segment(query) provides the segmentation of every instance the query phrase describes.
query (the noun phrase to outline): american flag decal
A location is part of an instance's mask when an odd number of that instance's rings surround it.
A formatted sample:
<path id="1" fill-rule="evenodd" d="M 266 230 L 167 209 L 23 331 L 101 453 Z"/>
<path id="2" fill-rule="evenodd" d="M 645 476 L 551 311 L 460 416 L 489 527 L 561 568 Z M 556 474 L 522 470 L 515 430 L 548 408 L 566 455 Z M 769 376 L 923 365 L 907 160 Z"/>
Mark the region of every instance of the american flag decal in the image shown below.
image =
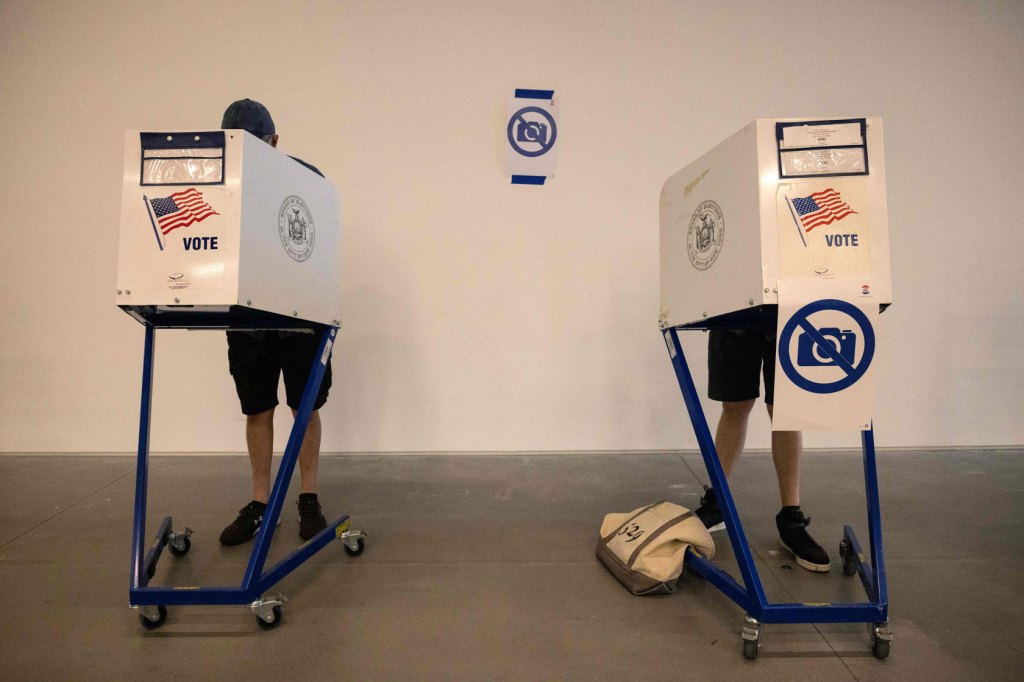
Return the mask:
<path id="1" fill-rule="evenodd" d="M 166 197 L 149 200 L 160 231 L 164 235 L 177 228 L 184 227 L 200 222 L 213 215 L 219 215 L 203 198 L 202 194 L 193 187 Z"/>
<path id="2" fill-rule="evenodd" d="M 820 192 L 816 192 L 806 197 L 792 199 L 792 204 L 806 233 L 818 226 L 826 225 L 857 213 L 847 204 L 843 201 L 840 195 L 836 190 L 830 188 Z"/>

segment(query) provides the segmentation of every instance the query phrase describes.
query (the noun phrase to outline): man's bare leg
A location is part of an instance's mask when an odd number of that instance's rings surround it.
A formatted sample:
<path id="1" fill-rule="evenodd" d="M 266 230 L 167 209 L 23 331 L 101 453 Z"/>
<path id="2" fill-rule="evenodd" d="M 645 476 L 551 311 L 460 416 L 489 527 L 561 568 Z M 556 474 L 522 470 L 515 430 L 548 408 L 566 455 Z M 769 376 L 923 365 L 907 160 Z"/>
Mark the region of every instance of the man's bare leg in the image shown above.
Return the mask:
<path id="1" fill-rule="evenodd" d="M 262 524 L 262 520 L 269 497 L 273 447 L 273 423 L 274 407 L 261 413 L 246 416 L 246 438 L 252 472 L 252 501 L 240 510 L 238 518 L 223 531 L 220 537 L 220 542 L 228 547 L 250 541 Z"/>
<path id="2" fill-rule="evenodd" d="M 743 451 L 749 416 L 756 401 L 752 399 L 745 401 L 726 401 L 722 403 L 722 413 L 716 430 L 715 447 L 726 478 L 728 478 L 735 463 Z"/>
<path id="3" fill-rule="evenodd" d="M 246 415 L 246 437 L 252 471 L 253 500 L 266 504 L 269 500 L 271 472 L 273 449 L 273 427 L 274 408 L 254 415 Z"/>
<path id="4" fill-rule="evenodd" d="M 783 506 L 800 506 L 800 462 L 802 451 L 802 436 L 800 431 L 772 431 L 772 455 L 778 481 L 781 502 Z M 773 405 L 767 405 L 769 417 L 773 417 Z"/>
<path id="5" fill-rule="evenodd" d="M 318 411 L 314 410 L 311 415 L 299 453 L 299 463 L 301 482 L 301 493 L 317 493 L 318 466 L 321 442 L 321 422 Z M 297 414 L 297 410 L 292 409 L 293 417 Z"/>
<path id="6" fill-rule="evenodd" d="M 794 553 L 798 565 L 808 570 L 816 572 L 827 572 L 830 567 L 830 560 L 827 553 L 810 535 L 806 529 L 809 522 L 800 509 L 800 462 L 802 451 L 802 436 L 800 431 L 772 431 L 772 454 L 778 480 L 780 495 L 783 508 L 776 517 L 776 521 L 782 543 Z M 769 416 L 773 417 L 773 405 L 767 405 Z"/>
<path id="7" fill-rule="evenodd" d="M 741 454 L 744 446 L 748 422 L 755 400 L 742 401 L 722 401 L 722 413 L 716 430 L 715 446 L 724 475 L 728 478 L 734 465 Z M 707 528 L 717 530 L 723 528 L 721 511 L 713 490 L 709 490 L 707 494 L 701 498 L 701 503 L 696 511 L 697 515 Z"/>
<path id="8" fill-rule="evenodd" d="M 321 438 L 321 423 L 318 411 L 312 411 L 299 452 L 299 461 L 301 480 L 301 493 L 298 500 L 299 518 L 299 535 L 304 540 L 309 540 L 326 527 L 326 521 L 316 494 L 319 457 Z M 293 408 L 293 416 L 297 413 Z"/>

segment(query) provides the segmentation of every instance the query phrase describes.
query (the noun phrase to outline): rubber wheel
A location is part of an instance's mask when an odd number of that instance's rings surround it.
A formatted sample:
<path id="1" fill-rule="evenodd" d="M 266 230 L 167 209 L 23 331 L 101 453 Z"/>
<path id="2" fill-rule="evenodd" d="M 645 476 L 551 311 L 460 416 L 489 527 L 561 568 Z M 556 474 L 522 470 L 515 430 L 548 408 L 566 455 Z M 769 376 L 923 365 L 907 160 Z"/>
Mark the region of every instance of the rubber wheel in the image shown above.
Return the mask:
<path id="1" fill-rule="evenodd" d="M 142 626 L 148 630 L 153 630 L 160 627 L 166 621 L 167 615 L 167 610 L 165 606 L 160 605 L 157 607 L 158 611 L 158 620 L 152 621 L 143 615 L 139 613 L 139 619 Z"/>
<path id="2" fill-rule="evenodd" d="M 176 557 L 183 557 L 188 553 L 191 547 L 191 543 L 189 537 L 182 537 L 182 543 L 183 547 L 179 549 L 172 543 L 168 543 L 167 547 L 171 554 Z"/>
<path id="3" fill-rule="evenodd" d="M 875 639 L 872 645 L 872 653 L 876 659 L 883 660 L 889 657 L 891 641 L 876 638 Z"/>
<path id="4" fill-rule="evenodd" d="M 365 546 L 364 540 L 362 538 L 358 538 L 356 542 L 357 547 L 354 550 L 347 545 L 343 543 L 344 551 L 345 549 L 346 554 L 352 557 L 356 557 L 362 554 Z"/>
<path id="5" fill-rule="evenodd" d="M 281 624 L 283 617 L 283 612 L 280 606 L 271 607 L 274 618 L 272 622 L 268 622 L 257 616 L 256 620 L 261 629 L 266 630 L 270 630 L 276 628 Z"/>
<path id="6" fill-rule="evenodd" d="M 753 640 L 743 640 L 743 655 L 746 660 L 755 660 L 758 655 L 758 642 Z"/>

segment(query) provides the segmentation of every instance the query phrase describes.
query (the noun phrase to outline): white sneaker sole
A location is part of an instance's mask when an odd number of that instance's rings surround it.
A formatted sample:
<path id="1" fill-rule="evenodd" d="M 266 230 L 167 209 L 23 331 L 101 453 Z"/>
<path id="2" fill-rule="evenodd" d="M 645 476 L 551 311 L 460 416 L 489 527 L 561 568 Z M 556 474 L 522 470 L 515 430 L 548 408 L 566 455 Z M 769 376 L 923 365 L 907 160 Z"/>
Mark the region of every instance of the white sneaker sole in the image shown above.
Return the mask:
<path id="1" fill-rule="evenodd" d="M 831 567 L 831 562 L 824 564 L 816 564 L 801 558 L 784 542 L 780 540 L 779 545 L 793 555 L 798 565 L 807 570 L 813 572 L 829 572 Z"/>

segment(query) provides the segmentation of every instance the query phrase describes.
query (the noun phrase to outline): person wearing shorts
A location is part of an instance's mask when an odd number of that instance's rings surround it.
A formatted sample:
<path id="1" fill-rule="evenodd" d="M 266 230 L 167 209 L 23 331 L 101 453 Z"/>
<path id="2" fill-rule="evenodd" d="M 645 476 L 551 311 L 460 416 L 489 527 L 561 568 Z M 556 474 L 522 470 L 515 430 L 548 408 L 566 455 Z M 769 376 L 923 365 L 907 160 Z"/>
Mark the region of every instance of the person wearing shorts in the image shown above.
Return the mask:
<path id="1" fill-rule="evenodd" d="M 287 331 L 227 331 L 229 367 L 246 421 L 246 438 L 252 473 L 252 501 L 240 510 L 238 516 L 221 534 L 220 542 L 225 545 L 237 545 L 252 539 L 260 529 L 269 498 L 273 447 L 273 421 L 280 377 L 284 377 L 286 400 L 294 416 L 297 412 L 305 385 L 319 348 L 319 338 L 316 334 Z M 317 494 L 317 479 L 321 434 L 320 408 L 325 404 L 332 381 L 331 366 L 328 362 L 298 456 L 302 491 L 298 499 L 299 535 L 307 541 L 327 526 Z M 221 127 L 225 129 L 243 129 L 276 148 L 278 138 L 273 121 L 265 106 L 252 100 L 246 99 L 233 102 L 224 113 Z M 291 158 L 322 176 L 319 170 L 299 159 Z"/>
<path id="2" fill-rule="evenodd" d="M 715 434 L 715 445 L 724 474 L 728 478 L 744 447 L 749 417 L 758 396 L 762 374 L 765 387 L 765 402 L 770 418 L 773 414 L 774 383 L 776 360 L 776 330 L 749 329 L 745 330 L 710 330 L 708 345 L 708 394 L 711 399 L 722 402 L 722 414 Z M 811 517 L 805 517 L 800 507 L 800 459 L 802 452 L 801 432 L 797 431 L 772 431 L 772 454 L 778 482 L 782 508 L 776 517 L 781 544 L 794 554 L 798 565 L 810 571 L 825 572 L 831 567 L 827 552 L 806 532 Z M 717 530 L 724 527 L 722 514 L 712 488 L 705 487 L 705 493 L 696 512 L 708 529 Z"/>

